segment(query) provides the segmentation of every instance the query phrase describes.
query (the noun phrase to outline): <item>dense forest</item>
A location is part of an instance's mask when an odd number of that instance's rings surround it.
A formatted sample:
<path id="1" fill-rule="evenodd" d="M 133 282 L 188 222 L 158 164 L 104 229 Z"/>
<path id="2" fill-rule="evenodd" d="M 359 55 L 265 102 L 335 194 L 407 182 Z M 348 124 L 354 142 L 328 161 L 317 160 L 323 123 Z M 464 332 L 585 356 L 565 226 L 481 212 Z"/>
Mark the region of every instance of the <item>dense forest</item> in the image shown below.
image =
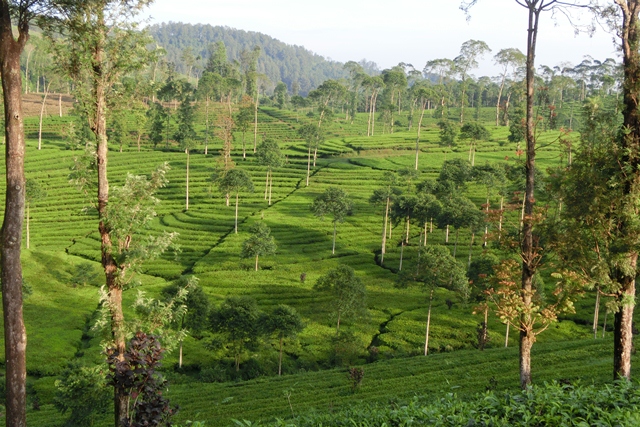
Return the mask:
<path id="1" fill-rule="evenodd" d="M 278 82 L 284 82 L 290 91 L 298 91 L 302 96 L 321 84 L 324 80 L 341 78 L 347 75 L 341 63 L 331 61 L 300 46 L 286 44 L 265 34 L 224 27 L 201 24 L 197 25 L 169 22 L 149 26 L 148 30 L 154 39 L 166 52 L 165 60 L 175 64 L 180 73 L 186 74 L 191 67 L 190 73 L 197 76 L 201 74 L 211 53 L 211 47 L 217 42 L 223 42 L 226 47 L 229 62 L 240 61 L 242 51 L 249 51 L 258 45 L 264 53 L 258 58 L 257 71 L 267 76 L 273 89 Z"/>
<path id="2" fill-rule="evenodd" d="M 630 372 L 639 359 L 633 348 L 637 266 L 640 237 L 640 60 L 638 56 L 640 1 L 618 2 L 594 13 L 616 23 L 624 60 L 586 58 L 579 64 L 535 64 L 536 17 L 543 12 L 568 13 L 566 2 L 527 0 L 530 40 L 525 53 L 513 47 L 496 51 L 482 40 L 469 39 L 446 58 L 427 58 L 419 67 L 404 63 L 382 70 L 366 60 L 337 63 L 261 34 L 205 25 L 159 24 L 138 32 L 134 18 L 148 2 L 140 0 L 124 13 L 121 2 L 52 2 L 45 17 L 26 4 L 0 1 L 0 73 L 3 80 L 5 141 L 4 225 L 0 230 L 5 362 L 4 400 L 7 425 L 125 426 L 183 425 L 407 425 L 415 422 L 448 425 L 636 425 L 640 408 L 640 391 Z M 482 57 L 501 65 L 498 76 L 474 76 Z M 16 27 L 1 14 L 11 9 Z M 468 12 L 476 1 L 461 2 Z"/>

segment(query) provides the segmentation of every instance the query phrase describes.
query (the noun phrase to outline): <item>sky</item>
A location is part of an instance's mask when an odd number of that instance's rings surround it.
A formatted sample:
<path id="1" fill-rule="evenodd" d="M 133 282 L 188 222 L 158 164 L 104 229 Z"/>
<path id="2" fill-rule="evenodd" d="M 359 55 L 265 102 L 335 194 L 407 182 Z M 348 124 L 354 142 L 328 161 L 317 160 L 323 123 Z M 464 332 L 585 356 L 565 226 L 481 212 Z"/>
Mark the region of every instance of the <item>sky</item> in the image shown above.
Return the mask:
<path id="1" fill-rule="evenodd" d="M 243 30 L 261 32 L 288 44 L 302 46 L 328 59 L 342 62 L 365 59 L 376 62 L 381 70 L 402 62 L 411 64 L 421 71 L 428 60 L 442 58 L 452 58 L 458 56 L 461 44 L 470 39 L 485 41 L 492 50 L 471 73 L 478 76 L 499 74 L 499 70 L 493 63 L 493 55 L 503 48 L 519 48 L 524 54 L 526 47 L 527 11 L 513 0 L 481 0 L 472 8 L 469 21 L 459 8 L 460 0 L 213 0 L 156 0 L 148 10 L 151 23 L 178 22 L 221 25 Z M 577 34 L 565 16 L 546 12 L 541 19 L 536 61 L 536 65 L 556 66 L 568 62 L 572 65 L 580 63 L 586 55 L 602 61 L 610 57 L 619 60 L 611 35 L 598 26 L 595 35 Z M 576 22 L 589 23 L 589 15 L 574 12 L 572 18 Z"/>

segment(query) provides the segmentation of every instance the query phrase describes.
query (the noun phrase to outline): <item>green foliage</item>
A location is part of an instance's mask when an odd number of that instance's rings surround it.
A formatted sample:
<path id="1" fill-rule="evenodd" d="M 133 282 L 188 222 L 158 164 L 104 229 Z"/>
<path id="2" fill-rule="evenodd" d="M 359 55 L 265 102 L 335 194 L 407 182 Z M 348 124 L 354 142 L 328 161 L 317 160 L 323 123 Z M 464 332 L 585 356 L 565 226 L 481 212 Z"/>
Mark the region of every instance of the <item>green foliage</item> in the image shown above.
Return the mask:
<path id="1" fill-rule="evenodd" d="M 328 187 L 324 193 L 316 197 L 311 207 L 312 212 L 318 217 L 323 218 L 328 215 L 330 215 L 334 224 L 338 222 L 343 222 L 347 215 L 352 214 L 352 203 L 347 193 L 341 187 Z"/>
<path id="2" fill-rule="evenodd" d="M 163 350 L 158 340 L 153 336 L 138 331 L 135 336 L 130 342 L 124 355 L 124 360 L 120 360 L 114 351 L 108 353 L 109 377 L 108 375 L 109 384 L 125 395 L 129 395 L 133 399 L 127 418 L 122 427 L 140 427 L 152 425 L 170 425 L 170 420 L 177 411 L 177 407 L 171 407 L 168 399 L 163 396 L 163 392 L 166 388 L 167 382 L 158 371 L 161 365 Z"/>
<path id="3" fill-rule="evenodd" d="M 516 109 L 512 115 L 509 126 L 509 130 L 508 141 L 518 143 L 524 140 L 526 132 L 525 123 L 525 117 L 523 109 Z"/>
<path id="4" fill-rule="evenodd" d="M 432 396 L 416 396 L 411 401 L 398 405 L 355 405 L 350 408 L 338 412 L 309 414 L 296 417 L 292 420 L 250 424 L 260 426 L 295 427 L 326 425 L 365 427 L 375 425 L 395 425 L 468 426 L 523 427 L 534 426 L 569 426 L 582 427 L 597 425 L 636 425 L 640 420 L 640 386 L 627 381 L 614 386 L 570 385 L 555 383 L 547 383 L 542 386 L 530 387 L 523 391 L 509 393 L 489 392 L 478 394 L 471 400 L 464 400 L 451 393 L 438 400 L 434 400 Z"/>
<path id="5" fill-rule="evenodd" d="M 489 139 L 491 135 L 489 131 L 481 124 L 477 122 L 466 122 L 460 129 L 460 133 L 459 137 L 462 141 L 468 139 L 474 142 L 476 141 Z"/>
<path id="6" fill-rule="evenodd" d="M 56 392 L 54 403 L 57 410 L 64 414 L 69 413 L 69 418 L 65 421 L 65 426 L 78 427 L 93 426 L 96 420 L 106 413 L 111 403 L 112 393 L 107 386 L 107 370 L 105 365 L 89 366 L 84 366 L 77 364 L 71 364 L 62 372 L 61 378 L 55 381 Z"/>
<path id="7" fill-rule="evenodd" d="M 271 255 L 276 254 L 277 246 L 272 235 L 270 235 L 271 231 L 267 225 L 261 222 L 256 222 L 250 229 L 251 237 L 243 242 L 242 247 L 241 258 L 256 258 L 256 263 L 255 267 L 258 271 L 258 256 Z"/>
<path id="8" fill-rule="evenodd" d="M 95 284 L 98 279 L 99 279 L 100 273 L 95 270 L 94 264 L 87 262 L 83 262 L 74 266 L 74 269 L 70 281 L 73 286 L 85 286 L 88 284 Z"/>
<path id="9" fill-rule="evenodd" d="M 347 316 L 358 317 L 364 316 L 367 312 L 366 293 L 366 289 L 360 278 L 355 275 L 355 271 L 351 267 L 344 265 L 340 265 L 319 278 L 314 285 L 315 290 L 328 293 L 331 297 L 330 304 L 333 313 L 337 320 L 337 325 L 336 330 L 339 331 L 341 319 Z"/>
<path id="10" fill-rule="evenodd" d="M 240 364 L 243 354 L 249 349 L 255 346 L 261 334 L 260 321 L 261 314 L 254 298 L 243 296 L 241 297 L 228 297 L 224 301 L 218 308 L 211 310 L 210 317 L 210 328 L 211 332 L 219 334 L 224 338 L 223 344 L 234 358 L 236 371 L 239 371 Z"/>
<path id="11" fill-rule="evenodd" d="M 253 192 L 254 188 L 250 175 L 242 169 L 229 169 L 218 182 L 218 187 L 222 193 L 238 193 L 242 191 Z"/>
<path id="12" fill-rule="evenodd" d="M 439 137 L 439 141 L 440 145 L 445 146 L 456 146 L 456 141 L 455 141 L 459 131 L 458 125 L 448 120 L 440 120 L 437 124 L 440 129 Z"/>
<path id="13" fill-rule="evenodd" d="M 264 138 L 258 146 L 257 146 L 255 155 L 257 160 L 260 165 L 267 166 L 269 170 L 280 167 L 284 164 L 285 159 L 276 141 L 269 138 Z"/>
<path id="14" fill-rule="evenodd" d="M 202 287 L 198 285 L 199 280 L 194 276 L 181 276 L 179 279 L 162 289 L 161 293 L 166 303 L 170 303 L 180 296 L 183 290 L 187 291 L 184 301 L 184 305 L 186 308 L 186 313 L 175 320 L 179 322 L 179 328 L 185 327 L 191 334 L 196 334 L 206 329 L 209 312 L 209 300 Z M 175 303 L 171 304 L 177 308 Z"/>

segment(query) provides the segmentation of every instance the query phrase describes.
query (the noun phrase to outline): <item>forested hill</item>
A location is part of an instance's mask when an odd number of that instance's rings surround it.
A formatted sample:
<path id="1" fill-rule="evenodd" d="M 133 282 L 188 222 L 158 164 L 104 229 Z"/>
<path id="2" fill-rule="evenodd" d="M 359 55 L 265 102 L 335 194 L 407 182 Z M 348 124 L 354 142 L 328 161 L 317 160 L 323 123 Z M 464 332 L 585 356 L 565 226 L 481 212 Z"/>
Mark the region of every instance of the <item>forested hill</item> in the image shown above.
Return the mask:
<path id="1" fill-rule="evenodd" d="M 201 71 L 209 55 L 209 45 L 222 40 L 225 44 L 230 61 L 239 60 L 241 52 L 259 46 L 262 52 L 258 60 L 258 72 L 266 74 L 274 85 L 283 80 L 291 91 L 293 83 L 298 82 L 301 94 L 305 94 L 328 79 L 335 79 L 347 76 L 342 63 L 330 61 L 300 46 L 286 44 L 262 33 L 240 30 L 227 27 L 201 24 L 196 25 L 171 22 L 152 25 L 148 29 L 158 44 L 166 50 L 166 60 L 176 64 L 178 71 L 186 73 L 188 68 L 184 59 L 184 52 L 190 48 L 192 56 L 201 58 L 194 66 L 196 72 Z"/>

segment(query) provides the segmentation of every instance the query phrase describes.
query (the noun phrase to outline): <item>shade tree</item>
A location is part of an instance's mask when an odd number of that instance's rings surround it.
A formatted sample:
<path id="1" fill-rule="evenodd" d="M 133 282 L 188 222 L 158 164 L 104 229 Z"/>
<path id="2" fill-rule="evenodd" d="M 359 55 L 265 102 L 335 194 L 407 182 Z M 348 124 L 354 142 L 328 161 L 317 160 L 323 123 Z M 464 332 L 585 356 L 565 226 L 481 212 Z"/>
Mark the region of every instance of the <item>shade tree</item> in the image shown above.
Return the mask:
<path id="1" fill-rule="evenodd" d="M 176 310 L 177 314 L 174 319 L 174 326 L 179 330 L 186 329 L 192 336 L 198 336 L 207 328 L 207 321 L 209 314 L 210 304 L 207 296 L 203 289 L 199 284 L 199 279 L 194 276 L 183 276 L 161 290 L 161 295 L 165 301 L 170 301 L 176 299 L 181 292 L 186 292 L 186 296 L 182 302 L 184 306 L 185 310 Z M 178 365 L 181 369 L 183 362 L 183 340 L 181 339 L 179 343 Z"/>
<path id="2" fill-rule="evenodd" d="M 268 204 L 271 205 L 271 200 L 273 180 L 273 169 L 284 166 L 285 158 L 275 140 L 266 137 L 258 146 L 256 152 L 256 158 L 259 164 L 267 167 L 267 172 L 264 199 L 268 200 Z"/>
<path id="3" fill-rule="evenodd" d="M 387 232 L 389 221 L 389 216 L 394 199 L 402 192 L 397 187 L 397 176 L 392 172 L 386 171 L 383 176 L 383 186 L 375 190 L 369 199 L 371 204 L 384 206 L 384 217 L 382 231 L 381 256 L 380 263 L 384 263 L 384 256 L 386 252 Z"/>
<path id="4" fill-rule="evenodd" d="M 415 259 L 416 267 L 403 270 L 397 277 L 396 282 L 396 286 L 403 288 L 415 283 L 419 283 L 423 291 L 428 294 L 428 305 L 425 336 L 424 355 L 428 355 L 431 316 L 433 299 L 436 288 L 443 287 L 456 292 L 464 299 L 468 298 L 469 291 L 468 282 L 465 276 L 464 268 L 456 260 L 445 246 L 437 245 L 430 245 L 419 249 L 419 256 Z"/>
<path id="5" fill-rule="evenodd" d="M 333 233 L 332 254 L 335 254 L 335 247 L 337 228 L 337 223 L 344 221 L 347 215 L 351 215 L 352 211 L 352 202 L 345 191 L 338 187 L 330 187 L 325 190 L 325 192 L 315 198 L 310 208 L 314 215 L 322 219 L 326 216 L 330 216 L 333 224 Z"/>
<path id="6" fill-rule="evenodd" d="M 259 256 L 272 255 L 276 253 L 277 247 L 274 238 L 270 235 L 271 231 L 269 227 L 264 222 L 257 222 L 251 226 L 250 230 L 251 236 L 243 242 L 241 254 L 241 258 L 255 258 L 255 271 L 258 271 L 259 267 L 258 263 L 259 259 Z"/>
<path id="7" fill-rule="evenodd" d="M 307 167 L 306 186 L 310 185 L 309 184 L 310 173 L 311 163 L 311 154 L 312 148 L 316 153 L 319 146 L 324 142 L 325 138 L 325 134 L 321 127 L 316 126 L 312 124 L 305 124 L 298 129 L 298 134 L 303 138 L 307 145 L 308 151 L 308 162 Z M 315 166 L 315 160 L 314 162 L 314 168 Z"/>
<path id="8" fill-rule="evenodd" d="M 235 214 L 234 233 L 237 234 L 238 230 L 238 216 L 239 196 L 240 192 L 254 192 L 254 187 L 251 178 L 248 173 L 241 169 L 231 169 L 227 171 L 217 183 L 219 190 L 225 194 L 230 194 L 235 193 Z"/>
<path id="9" fill-rule="evenodd" d="M 460 129 L 460 133 L 459 138 L 462 140 L 470 140 L 469 159 L 471 166 L 475 166 L 475 154 L 478 141 L 486 140 L 490 138 L 491 136 L 490 132 L 481 124 L 477 122 L 466 122 Z"/>
<path id="10" fill-rule="evenodd" d="M 293 338 L 304 329 L 304 325 L 300 316 L 294 308 L 283 304 L 279 304 L 269 313 L 265 315 L 262 324 L 266 334 L 277 338 L 279 355 L 278 360 L 278 375 L 282 375 L 282 366 L 283 348 L 284 340 L 288 338 Z"/>
<path id="11" fill-rule="evenodd" d="M 340 265 L 336 268 L 331 270 L 319 278 L 314 286 L 314 290 L 329 294 L 330 298 L 329 305 L 336 319 L 336 334 L 339 333 L 340 325 L 342 320 L 347 317 L 360 317 L 365 316 L 367 312 L 366 295 L 366 289 L 360 278 L 356 276 L 355 272 L 351 267 L 344 265 Z"/>

